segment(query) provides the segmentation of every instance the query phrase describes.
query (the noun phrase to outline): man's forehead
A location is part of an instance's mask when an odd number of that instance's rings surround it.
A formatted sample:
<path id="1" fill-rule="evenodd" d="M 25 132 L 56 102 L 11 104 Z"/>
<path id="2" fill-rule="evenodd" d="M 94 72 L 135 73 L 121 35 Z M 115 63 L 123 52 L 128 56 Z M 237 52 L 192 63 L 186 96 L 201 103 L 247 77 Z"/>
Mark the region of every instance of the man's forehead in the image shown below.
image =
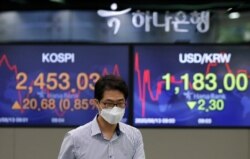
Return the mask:
<path id="1" fill-rule="evenodd" d="M 105 91 L 104 91 L 103 95 L 103 99 L 114 100 L 124 100 L 124 95 L 121 91 L 117 90 L 107 90 Z"/>

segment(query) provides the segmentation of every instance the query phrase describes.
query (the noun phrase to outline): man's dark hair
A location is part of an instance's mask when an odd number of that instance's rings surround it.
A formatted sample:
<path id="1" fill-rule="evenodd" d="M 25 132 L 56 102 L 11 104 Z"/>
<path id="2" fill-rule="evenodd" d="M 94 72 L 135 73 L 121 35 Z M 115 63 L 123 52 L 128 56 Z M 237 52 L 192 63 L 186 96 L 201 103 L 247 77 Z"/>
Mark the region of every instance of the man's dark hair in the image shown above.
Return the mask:
<path id="1" fill-rule="evenodd" d="M 96 82 L 95 86 L 94 95 L 94 97 L 100 101 L 103 97 L 104 92 L 107 90 L 117 90 L 123 93 L 125 100 L 127 99 L 128 95 L 128 87 L 125 81 L 120 77 L 112 75 L 107 75 L 102 77 Z"/>

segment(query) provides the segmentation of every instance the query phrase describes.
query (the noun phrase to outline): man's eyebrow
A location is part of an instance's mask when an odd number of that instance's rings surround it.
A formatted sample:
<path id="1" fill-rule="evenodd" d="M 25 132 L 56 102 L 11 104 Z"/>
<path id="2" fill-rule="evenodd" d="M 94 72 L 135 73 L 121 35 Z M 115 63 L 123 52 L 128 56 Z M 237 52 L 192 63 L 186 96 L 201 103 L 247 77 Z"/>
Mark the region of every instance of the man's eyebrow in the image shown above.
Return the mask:
<path id="1" fill-rule="evenodd" d="M 107 99 L 104 101 L 108 102 L 106 101 L 111 102 L 116 102 L 119 101 L 117 102 L 124 101 L 126 100 L 122 99 L 114 100 L 110 99 Z"/>

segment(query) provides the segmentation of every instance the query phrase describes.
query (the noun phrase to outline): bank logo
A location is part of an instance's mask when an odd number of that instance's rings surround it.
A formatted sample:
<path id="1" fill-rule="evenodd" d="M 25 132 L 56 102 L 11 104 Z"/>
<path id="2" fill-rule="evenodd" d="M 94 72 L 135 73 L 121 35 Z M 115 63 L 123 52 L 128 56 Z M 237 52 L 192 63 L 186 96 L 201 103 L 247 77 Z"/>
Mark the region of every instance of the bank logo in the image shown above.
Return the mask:
<path id="1" fill-rule="evenodd" d="M 110 5 L 111 10 L 102 10 L 102 9 L 97 11 L 97 14 L 102 17 L 110 17 L 107 22 L 108 27 L 113 28 L 114 28 L 114 32 L 112 33 L 117 34 L 119 30 L 121 25 L 121 21 L 117 16 L 126 14 L 127 13 L 131 11 L 131 8 L 126 9 L 119 11 L 117 11 L 117 5 L 118 4 L 114 3 L 112 5 L 111 3 L 111 7 Z"/>

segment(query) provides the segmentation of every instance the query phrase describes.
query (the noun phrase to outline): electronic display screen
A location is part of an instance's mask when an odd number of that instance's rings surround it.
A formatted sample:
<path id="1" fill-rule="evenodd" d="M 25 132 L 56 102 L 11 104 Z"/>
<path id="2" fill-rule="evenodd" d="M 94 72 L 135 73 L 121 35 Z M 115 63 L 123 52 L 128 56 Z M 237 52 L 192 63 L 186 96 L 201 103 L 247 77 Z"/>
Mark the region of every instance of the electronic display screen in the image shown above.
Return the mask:
<path id="1" fill-rule="evenodd" d="M 121 45 L 64 45 L 60 44 L 54 45 L 18 45 L 10 44 L 8 45 L 0 45 L 0 125 L 15 126 L 77 126 L 82 125 L 92 120 L 97 113 L 97 109 L 93 104 L 94 93 L 93 92 L 95 83 L 102 75 L 109 74 L 119 75 L 128 82 L 128 47 Z M 122 121 L 127 123 L 128 117 L 128 108 Z"/>
<path id="2" fill-rule="evenodd" d="M 242 45 L 175 45 L 171 46 L 157 45 L 138 45 L 134 47 L 134 67 L 133 74 L 134 78 L 133 85 L 133 124 L 138 127 L 250 127 L 250 90 L 249 86 L 250 58 L 250 46 Z"/>

